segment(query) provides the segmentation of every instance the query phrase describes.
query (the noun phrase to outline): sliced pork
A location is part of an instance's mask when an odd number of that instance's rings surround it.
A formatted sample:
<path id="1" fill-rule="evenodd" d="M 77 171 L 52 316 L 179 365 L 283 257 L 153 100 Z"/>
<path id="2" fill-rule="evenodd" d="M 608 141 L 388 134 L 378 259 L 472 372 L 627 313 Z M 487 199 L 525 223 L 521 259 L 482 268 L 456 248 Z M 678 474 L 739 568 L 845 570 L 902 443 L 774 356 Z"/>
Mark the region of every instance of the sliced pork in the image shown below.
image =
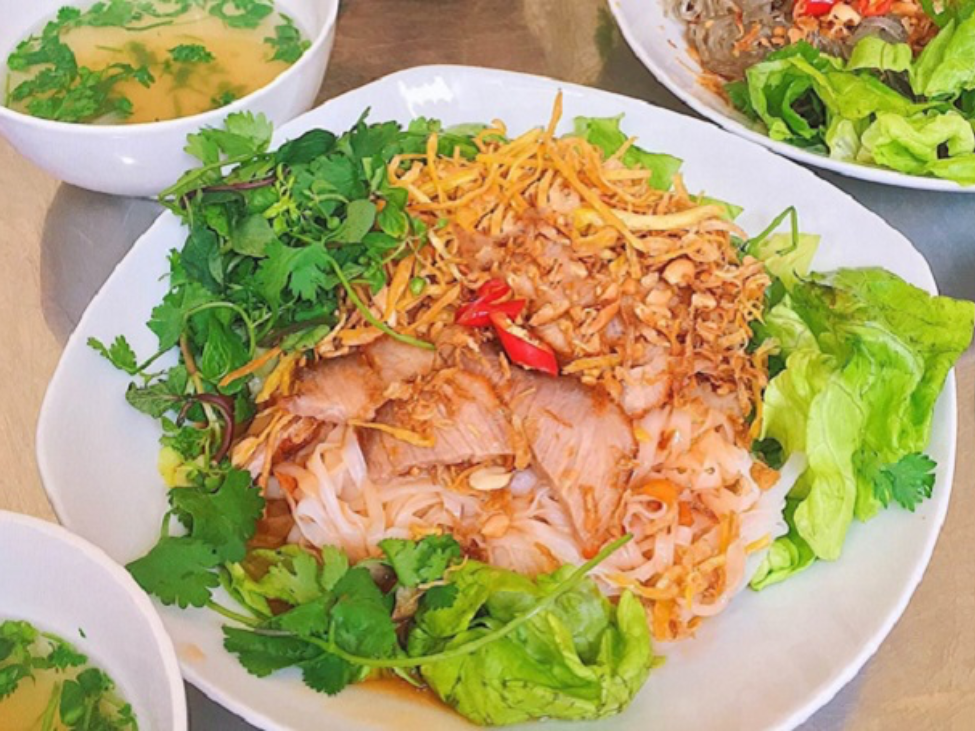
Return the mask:
<path id="1" fill-rule="evenodd" d="M 390 402 L 378 412 L 376 422 L 398 429 L 407 430 L 430 442 L 428 446 L 419 446 L 394 435 L 373 429 L 364 429 L 362 436 L 367 463 L 373 479 L 386 479 L 394 475 L 402 475 L 415 469 L 424 469 L 436 466 L 477 463 L 514 454 L 514 435 L 504 409 L 489 381 L 482 376 L 458 369 L 450 369 L 426 383 L 412 399 Z"/>
<path id="2" fill-rule="evenodd" d="M 571 378 L 550 378 L 517 369 L 512 372 L 509 404 L 529 443 L 537 468 L 550 481 L 570 519 L 587 554 L 593 554 L 618 527 L 614 517 L 619 506 L 622 492 L 631 472 L 636 446 L 630 422 L 618 405 L 602 392 L 588 387 Z"/>
<path id="3" fill-rule="evenodd" d="M 353 420 L 371 420 L 396 387 L 430 372 L 434 365 L 436 355 L 432 352 L 385 337 L 351 355 L 320 361 L 300 374 L 295 395 L 284 400 L 283 407 L 295 415 L 313 418 L 321 421 L 341 424 Z"/>

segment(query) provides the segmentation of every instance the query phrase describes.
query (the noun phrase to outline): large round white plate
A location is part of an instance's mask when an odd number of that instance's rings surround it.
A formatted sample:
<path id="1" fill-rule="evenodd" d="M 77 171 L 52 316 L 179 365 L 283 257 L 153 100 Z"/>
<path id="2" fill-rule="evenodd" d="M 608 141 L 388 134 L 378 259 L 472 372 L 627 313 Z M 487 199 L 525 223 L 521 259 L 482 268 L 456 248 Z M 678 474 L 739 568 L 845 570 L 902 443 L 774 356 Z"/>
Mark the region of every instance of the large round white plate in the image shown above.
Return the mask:
<path id="1" fill-rule="evenodd" d="M 831 698 L 871 656 L 904 609 L 927 564 L 948 505 L 956 433 L 954 380 L 950 380 L 936 410 L 930 454 L 940 464 L 934 497 L 913 514 L 892 509 L 866 526 L 853 526 L 842 561 L 818 565 L 781 587 L 740 596 L 729 611 L 704 626 L 697 638 L 674 647 L 628 711 L 593 728 L 674 731 L 790 728 Z M 935 286 L 929 267 L 907 240 L 845 194 L 796 165 L 709 125 L 621 96 L 526 75 L 459 67 L 426 67 L 400 72 L 330 101 L 280 130 L 277 142 L 315 127 L 344 131 L 370 106 L 372 119 L 407 121 L 416 116 L 436 117 L 448 123 L 504 119 L 514 134 L 547 121 L 557 90 L 564 91 L 564 131 L 575 115 L 625 115 L 624 127 L 647 147 L 683 157 L 689 187 L 746 206 L 742 225 L 756 232 L 788 205 L 797 205 L 804 229 L 824 236 L 815 267 L 882 265 L 931 292 Z M 165 291 L 166 253 L 182 244 L 186 233 L 168 212 L 139 240 L 94 299 L 71 338 L 46 396 L 38 431 L 38 456 L 42 478 L 61 521 L 123 562 L 134 559 L 154 544 L 165 507 L 165 489 L 156 471 L 157 424 L 131 409 L 122 396 L 128 380 L 84 345 L 89 336 L 107 339 L 123 332 L 141 354 L 153 352 L 155 339 L 144 324 Z M 221 618 L 209 611 L 162 608 L 162 615 L 180 653 L 186 678 L 220 703 L 267 729 L 457 729 L 469 726 L 448 712 L 366 687 L 352 688 L 331 699 L 305 688 L 293 672 L 257 680 L 221 649 Z"/>
<path id="2" fill-rule="evenodd" d="M 626 41 L 647 69 L 672 92 L 698 113 L 736 134 L 795 160 L 839 173 L 846 176 L 901 187 L 930 190 L 975 193 L 975 186 L 964 186 L 952 181 L 906 174 L 867 165 L 834 160 L 824 155 L 813 153 L 783 142 L 773 140 L 754 128 L 754 124 L 718 95 L 700 84 L 701 65 L 688 51 L 684 22 L 667 14 L 663 0 L 607 0 Z"/>

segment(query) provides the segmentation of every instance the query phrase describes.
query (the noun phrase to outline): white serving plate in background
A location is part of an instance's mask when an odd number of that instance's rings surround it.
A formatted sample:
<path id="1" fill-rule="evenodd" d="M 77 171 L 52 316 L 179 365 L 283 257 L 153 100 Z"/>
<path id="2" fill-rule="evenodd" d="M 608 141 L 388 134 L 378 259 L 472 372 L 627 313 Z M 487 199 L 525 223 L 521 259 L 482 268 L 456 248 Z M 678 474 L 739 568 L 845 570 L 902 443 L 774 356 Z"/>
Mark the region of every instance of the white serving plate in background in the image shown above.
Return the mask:
<path id="1" fill-rule="evenodd" d="M 617 731 L 729 731 L 792 728 L 829 700 L 866 662 L 898 619 L 923 575 L 948 506 L 956 438 L 955 387 L 952 375 L 936 408 L 930 454 L 939 464 L 934 496 L 914 514 L 891 509 L 867 525 L 853 525 L 841 562 L 818 565 L 785 584 L 758 594 L 746 592 L 721 616 L 705 624 L 696 638 L 669 649 L 667 664 L 654 673 L 627 713 L 584 727 Z M 504 119 L 513 135 L 548 121 L 557 91 L 563 90 L 565 111 L 560 130 L 570 130 L 573 116 L 625 115 L 623 127 L 649 149 L 681 156 L 687 187 L 746 206 L 739 223 L 756 233 L 788 205 L 796 205 L 803 229 L 823 235 L 814 267 L 881 265 L 931 292 L 936 286 L 925 260 L 902 235 L 841 191 L 789 161 L 705 123 L 614 94 L 527 75 L 466 67 L 430 66 L 399 72 L 332 100 L 279 130 L 276 143 L 318 126 L 337 131 L 350 127 L 368 106 L 374 121 L 435 117 L 450 123 Z M 93 300 L 69 342 L 44 400 L 38 431 L 38 458 L 44 484 L 62 522 L 124 563 L 141 555 L 154 544 L 166 505 L 166 490 L 156 470 L 159 431 L 154 421 L 130 408 L 123 397 L 128 380 L 84 344 L 91 335 L 107 340 L 122 332 L 141 354 L 154 352 L 156 339 L 144 324 L 166 290 L 167 252 L 182 245 L 186 235 L 175 216 L 166 212 L 131 250 Z M 279 730 L 344 729 L 450 730 L 471 727 L 450 712 L 360 685 L 330 699 L 303 686 L 296 672 L 284 672 L 262 680 L 249 675 L 221 646 L 220 617 L 210 611 L 161 608 L 163 619 L 176 644 L 186 678 L 218 702 L 262 728 Z"/>
<path id="2" fill-rule="evenodd" d="M 755 129 L 753 123 L 718 95 L 702 86 L 698 80 L 702 71 L 699 63 L 688 51 L 684 22 L 668 14 L 663 0 L 607 0 L 626 41 L 640 60 L 655 77 L 693 110 L 733 133 L 792 159 L 851 177 L 873 182 L 914 189 L 975 193 L 975 186 L 963 186 L 953 181 L 907 174 L 867 165 L 840 161 L 771 139 L 764 133 Z"/>

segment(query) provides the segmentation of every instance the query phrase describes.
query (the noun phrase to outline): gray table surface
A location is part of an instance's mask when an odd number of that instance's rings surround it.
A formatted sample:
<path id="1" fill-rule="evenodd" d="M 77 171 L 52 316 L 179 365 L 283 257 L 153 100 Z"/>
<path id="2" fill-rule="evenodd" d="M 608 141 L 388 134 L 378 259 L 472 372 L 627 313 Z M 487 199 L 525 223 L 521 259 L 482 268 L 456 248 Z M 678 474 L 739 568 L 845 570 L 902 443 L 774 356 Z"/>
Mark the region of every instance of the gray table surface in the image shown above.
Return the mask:
<path id="1" fill-rule="evenodd" d="M 601 0 L 348 0 L 342 7 L 334 56 L 319 101 L 399 69 L 430 63 L 481 65 L 541 74 L 626 94 L 688 115 L 694 114 L 649 74 L 623 42 Z M 42 270 L 42 292 L 59 294 L 45 300 L 45 317 L 53 332 L 65 339 L 101 283 L 160 211 L 153 202 L 109 197 L 62 185 L 54 198 L 43 229 L 43 257 L 52 264 Z M 941 291 L 952 296 L 975 299 L 975 195 L 923 192 L 883 186 L 816 170 L 817 174 L 846 191 L 906 235 L 930 262 Z M 240 731 L 253 728 L 188 685 L 192 731 Z M 804 731 L 853 727 L 846 721 L 857 702 L 857 679 L 803 727 Z M 975 728 L 975 714 L 969 702 L 963 716 L 952 716 L 937 724 L 939 728 Z"/>

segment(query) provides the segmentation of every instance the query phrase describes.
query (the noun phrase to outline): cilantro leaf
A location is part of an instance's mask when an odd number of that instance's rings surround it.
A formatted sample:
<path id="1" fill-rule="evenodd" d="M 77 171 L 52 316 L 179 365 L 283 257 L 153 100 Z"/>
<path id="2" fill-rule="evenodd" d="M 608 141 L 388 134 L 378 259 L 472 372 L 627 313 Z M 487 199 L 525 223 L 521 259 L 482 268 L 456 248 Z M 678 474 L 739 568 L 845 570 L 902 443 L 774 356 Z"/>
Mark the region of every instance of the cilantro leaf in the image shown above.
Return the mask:
<path id="1" fill-rule="evenodd" d="M 235 655 L 248 672 L 258 677 L 265 677 L 278 670 L 316 658 L 323 652 L 314 645 L 295 636 L 269 635 L 225 626 L 223 630 L 224 636 L 224 648 Z"/>
<path id="2" fill-rule="evenodd" d="M 0 668 L 0 701 L 13 693 L 17 688 L 21 680 L 31 676 L 31 670 L 29 665 L 21 664 L 14 664 Z"/>
<path id="3" fill-rule="evenodd" d="M 391 604 L 375 583 L 367 569 L 357 567 L 349 570 L 336 585 L 334 590 L 337 600 L 332 610 L 332 640 L 340 647 L 351 653 L 369 657 L 380 657 L 389 655 L 397 645 L 396 629 L 391 617 Z"/>
<path id="4" fill-rule="evenodd" d="M 214 55 L 204 46 L 200 44 L 181 44 L 169 50 L 170 55 L 173 60 L 180 63 L 212 63 L 215 59 Z"/>
<path id="5" fill-rule="evenodd" d="M 316 658 L 306 661 L 302 665 L 302 678 L 306 685 L 315 690 L 330 695 L 335 695 L 352 683 L 363 678 L 365 669 L 350 663 L 329 652 L 323 652 Z"/>
<path id="6" fill-rule="evenodd" d="M 299 247 L 288 247 L 276 239 L 269 242 L 265 250 L 266 257 L 261 263 L 255 276 L 255 285 L 266 301 L 275 307 L 282 302 L 286 289 L 297 297 L 309 301 L 314 301 L 319 291 L 333 284 L 326 271 L 329 267 L 330 258 L 326 250 L 321 245 L 311 245 Z"/>
<path id="7" fill-rule="evenodd" d="M 314 600 L 296 607 L 275 617 L 269 626 L 300 636 L 323 636 L 327 634 L 329 627 L 329 614 L 331 607 L 331 596 L 322 596 Z"/>
<path id="8" fill-rule="evenodd" d="M 78 667 L 84 665 L 88 660 L 87 656 L 77 651 L 71 644 L 64 641 L 58 640 L 49 654 L 42 658 L 35 659 L 34 666 L 40 668 L 55 668 L 61 670 L 73 667 Z"/>
<path id="9" fill-rule="evenodd" d="M 880 469 L 874 476 L 874 493 L 885 508 L 893 500 L 912 513 L 921 501 L 931 496 L 935 480 L 934 470 L 937 464 L 925 454 L 913 453 L 905 456 L 896 463 Z"/>
<path id="10" fill-rule="evenodd" d="M 164 537 L 145 556 L 130 563 L 126 567 L 141 587 L 167 605 L 177 604 L 181 609 L 189 606 L 202 607 L 211 599 L 211 590 L 219 585 L 219 579 L 212 570 L 222 562 L 218 552 L 201 540 L 189 537 Z"/>
<path id="11" fill-rule="evenodd" d="M 276 60 L 291 64 L 297 62 L 304 53 L 311 46 L 311 42 L 303 38 L 301 33 L 290 17 L 283 14 L 281 16 L 284 22 L 276 26 L 274 36 L 265 38 L 264 42 L 272 46 L 275 52 L 271 60 Z"/>
<path id="12" fill-rule="evenodd" d="M 385 539 L 378 544 L 389 560 L 401 584 L 409 587 L 440 580 L 449 566 L 461 558 L 461 549 L 456 540 L 450 535 L 430 535 L 417 542 L 400 539 Z"/>
<path id="13" fill-rule="evenodd" d="M 446 584 L 432 587 L 425 592 L 422 599 L 424 608 L 429 609 L 445 609 L 453 606 L 459 592 L 457 585 L 453 584 Z"/>
<path id="14" fill-rule="evenodd" d="M 253 487 L 250 473 L 241 470 L 231 469 L 215 492 L 203 487 L 186 487 L 170 491 L 170 502 L 175 513 L 182 523 L 189 529 L 191 537 L 211 547 L 222 561 L 239 561 L 246 555 L 246 542 L 254 535 L 257 520 L 261 517 L 265 503 L 258 490 Z"/>
<path id="15" fill-rule="evenodd" d="M 137 356 L 125 337 L 120 335 L 107 347 L 98 338 L 90 337 L 86 343 L 113 364 L 117 368 L 131 375 L 136 375 L 139 371 Z"/>
<path id="16" fill-rule="evenodd" d="M 273 6 L 261 0 L 216 0 L 210 7 L 210 14 L 221 19 L 229 26 L 235 28 L 253 29 L 258 27 L 263 20 L 273 12 Z"/>

